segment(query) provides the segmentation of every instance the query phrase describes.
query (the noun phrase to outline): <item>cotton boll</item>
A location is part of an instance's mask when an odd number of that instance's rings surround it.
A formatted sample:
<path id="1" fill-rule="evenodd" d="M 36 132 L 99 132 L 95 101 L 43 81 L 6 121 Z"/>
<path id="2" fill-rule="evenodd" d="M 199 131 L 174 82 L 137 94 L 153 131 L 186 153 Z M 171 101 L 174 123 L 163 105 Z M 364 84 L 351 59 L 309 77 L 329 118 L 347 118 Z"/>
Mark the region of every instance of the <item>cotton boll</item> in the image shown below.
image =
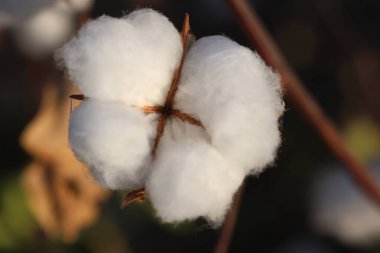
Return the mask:
<path id="1" fill-rule="evenodd" d="M 23 51 L 32 56 L 38 57 L 50 53 L 62 45 L 69 37 L 73 31 L 74 27 L 73 18 L 68 9 L 58 2 L 57 3 L 47 8 L 42 9 L 36 14 L 23 22 L 18 24 L 15 28 L 15 36 L 17 42 Z"/>
<path id="2" fill-rule="evenodd" d="M 380 215 L 377 206 L 367 198 L 350 177 L 342 168 L 333 168 L 328 168 L 328 172 L 319 178 L 316 182 L 312 190 L 311 205 L 311 221 L 315 229 L 321 233 L 327 235 L 334 237 L 343 242 L 349 245 L 354 245 L 364 247 L 370 247 L 375 245 L 379 245 L 380 239 Z M 377 179 L 377 182 L 380 182 L 380 166 L 370 166 L 376 168 L 373 172 Z"/>
<path id="3" fill-rule="evenodd" d="M 250 173 L 257 174 L 269 163 L 275 159 L 275 153 L 280 142 L 280 133 L 278 127 L 278 118 L 283 111 L 279 78 L 270 68 L 265 65 L 258 55 L 223 36 L 212 36 L 203 38 L 195 42 L 187 54 L 177 94 L 175 100 L 175 108 L 192 115 L 200 120 L 210 135 L 212 143 L 234 167 L 242 169 L 244 173 Z"/>
<path id="4" fill-rule="evenodd" d="M 82 104 L 73 114 L 70 125 L 70 143 L 79 159 L 88 164 L 97 181 L 113 189 L 139 188 L 145 186 L 148 196 L 161 219 L 166 222 L 177 222 L 202 216 L 216 224 L 220 224 L 230 206 L 235 193 L 248 173 L 258 173 L 269 163 L 273 161 L 280 138 L 278 127 L 278 118 L 283 110 L 278 76 L 271 71 L 256 54 L 222 36 L 207 37 L 194 43 L 187 55 L 173 108 L 203 122 L 201 127 L 180 120 L 176 114 L 168 118 L 154 157 L 150 156 L 157 125 L 157 114 L 144 115 L 139 107 L 153 105 L 163 106 L 182 53 L 182 45 L 180 35 L 166 17 L 150 9 L 140 9 L 121 19 L 104 16 L 86 24 L 76 37 L 62 48 L 57 56 L 65 66 L 69 75 L 87 99 Z"/>
<path id="5" fill-rule="evenodd" d="M 244 175 L 237 171 L 232 170 L 222 156 L 200 135 L 198 135 L 199 127 L 186 125 L 177 121 L 168 126 L 162 138 L 157 152 L 157 156 L 152 166 L 150 174 L 147 181 L 146 188 L 150 199 L 160 218 L 165 222 L 176 222 L 188 219 L 193 219 L 203 216 L 215 224 L 221 223 L 233 199 L 233 195 L 237 190 L 243 180 Z M 178 134 L 183 131 L 182 138 Z M 175 127 L 179 131 L 172 131 Z"/>
<path id="6" fill-rule="evenodd" d="M 69 42 L 58 54 L 58 58 L 61 58 L 68 71 L 69 75 L 84 95 L 104 101 L 118 101 L 130 105 L 138 106 L 162 104 L 171 83 L 173 73 L 178 64 L 182 50 L 181 39 L 176 29 L 168 19 L 157 12 L 149 9 L 143 9 L 134 12 L 122 19 L 105 16 L 99 18 L 86 24 L 79 33 L 78 37 Z"/>
<path id="7" fill-rule="evenodd" d="M 126 107 L 120 104 L 99 102 L 95 100 L 90 99 L 82 102 L 80 106 L 73 112 L 70 120 L 69 133 L 69 140 L 72 148 L 78 159 L 90 166 L 95 178 L 100 183 L 112 189 L 125 189 L 142 187 L 147 171 L 147 167 L 151 159 L 150 154 L 151 141 L 155 134 L 154 115 L 146 116 L 143 112 L 136 108 Z"/>

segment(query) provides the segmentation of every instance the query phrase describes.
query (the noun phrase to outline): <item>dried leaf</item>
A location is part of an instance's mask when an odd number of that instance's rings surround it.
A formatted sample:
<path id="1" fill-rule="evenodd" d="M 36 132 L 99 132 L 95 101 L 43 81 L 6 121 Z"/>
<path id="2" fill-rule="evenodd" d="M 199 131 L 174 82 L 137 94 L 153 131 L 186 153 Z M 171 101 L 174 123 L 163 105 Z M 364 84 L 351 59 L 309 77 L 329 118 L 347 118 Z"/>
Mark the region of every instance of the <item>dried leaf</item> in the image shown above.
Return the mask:
<path id="1" fill-rule="evenodd" d="M 60 236 L 65 242 L 71 242 L 76 239 L 80 230 L 96 221 L 99 214 L 99 204 L 106 197 L 107 192 L 95 183 L 89 173 L 87 168 L 74 157 L 68 143 L 68 124 L 70 113 L 70 106 L 71 102 L 69 98 L 59 101 L 59 92 L 57 86 L 49 85 L 45 88 L 40 109 L 36 116 L 24 131 L 21 137 L 21 143 L 25 150 L 33 156 L 34 161 L 26 167 L 22 177 L 23 185 L 28 196 L 28 201 L 31 209 L 43 229 L 50 238 Z"/>

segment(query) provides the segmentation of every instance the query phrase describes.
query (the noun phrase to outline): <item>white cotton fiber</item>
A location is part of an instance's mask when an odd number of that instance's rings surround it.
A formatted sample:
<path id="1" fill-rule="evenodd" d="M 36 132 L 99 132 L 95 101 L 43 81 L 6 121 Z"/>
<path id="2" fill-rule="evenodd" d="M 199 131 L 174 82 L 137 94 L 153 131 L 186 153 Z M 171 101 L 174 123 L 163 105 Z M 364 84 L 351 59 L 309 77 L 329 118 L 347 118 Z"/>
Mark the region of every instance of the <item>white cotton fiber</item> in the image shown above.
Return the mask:
<path id="1" fill-rule="evenodd" d="M 380 215 L 378 206 L 369 200 L 350 177 L 350 175 L 340 167 L 331 167 L 326 173 L 317 180 L 312 190 L 311 205 L 311 221 L 317 231 L 323 234 L 334 237 L 349 245 L 354 245 L 364 247 L 370 247 L 379 243 L 380 237 Z M 376 168 L 372 171 L 380 184 L 380 167 L 370 166 Z"/>
<path id="2" fill-rule="evenodd" d="M 37 57 L 42 56 L 53 51 L 64 44 L 64 43 L 69 37 L 73 31 L 74 27 L 74 22 L 73 17 L 66 5 L 62 5 L 59 1 L 47 7 L 42 9 L 29 18 L 17 24 L 14 31 L 16 41 L 22 50 L 29 55 Z"/>
<path id="3" fill-rule="evenodd" d="M 71 147 L 79 160 L 89 165 L 96 179 L 101 183 L 111 189 L 128 189 L 142 186 L 146 177 L 147 167 L 151 159 L 150 154 L 150 148 L 152 139 L 155 133 L 155 127 L 152 121 L 154 116 L 147 117 L 138 109 L 124 106 L 119 104 L 99 102 L 95 100 L 90 99 L 83 102 L 71 115 L 69 130 L 69 139 Z"/>
<path id="4" fill-rule="evenodd" d="M 187 112 L 200 120 L 205 127 L 211 138 L 211 144 L 218 149 L 229 162 L 234 165 L 234 169 L 239 169 L 246 173 L 258 174 L 269 163 L 273 161 L 280 142 L 280 134 L 278 124 L 278 119 L 282 112 L 282 103 L 279 77 L 268 67 L 264 63 L 258 55 L 223 36 L 212 36 L 203 38 L 195 42 L 188 52 L 176 98 L 175 107 L 181 111 Z"/>
<path id="5" fill-rule="evenodd" d="M 85 96 L 105 101 L 118 101 L 128 105 L 140 106 L 162 104 L 170 85 L 173 73 L 178 64 L 182 50 L 180 37 L 174 26 L 162 15 L 150 9 L 141 9 L 121 19 L 104 16 L 88 23 L 80 31 L 78 37 L 67 44 L 59 54 L 65 65 L 71 78 Z"/>
<path id="6" fill-rule="evenodd" d="M 187 125 L 174 119 L 167 128 L 166 132 L 160 143 L 156 159 L 154 161 L 146 186 L 149 197 L 160 218 L 165 222 L 177 222 L 202 216 L 206 218 L 216 225 L 221 223 L 232 201 L 233 195 L 236 191 L 242 182 L 244 175 L 238 171 L 232 169 L 220 153 L 213 148 L 201 135 L 196 136 L 199 132 L 199 127 Z M 172 128 L 183 131 L 177 131 Z"/>

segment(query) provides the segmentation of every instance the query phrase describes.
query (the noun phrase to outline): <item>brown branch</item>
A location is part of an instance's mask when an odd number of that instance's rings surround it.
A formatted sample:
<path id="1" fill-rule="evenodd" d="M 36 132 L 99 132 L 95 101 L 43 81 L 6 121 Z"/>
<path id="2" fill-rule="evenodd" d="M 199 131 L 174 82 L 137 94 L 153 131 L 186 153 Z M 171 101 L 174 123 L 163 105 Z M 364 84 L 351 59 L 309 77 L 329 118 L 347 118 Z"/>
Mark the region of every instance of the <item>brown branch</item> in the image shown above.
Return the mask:
<path id="1" fill-rule="evenodd" d="M 235 193 L 233 202 L 230 210 L 227 215 L 217 243 L 214 252 L 217 253 L 226 253 L 229 248 L 229 245 L 232 239 L 233 234 L 237 219 L 238 215 L 239 208 L 242 196 L 244 191 L 245 186 L 244 182 L 240 187 L 238 191 Z"/>
<path id="2" fill-rule="evenodd" d="M 255 13 L 244 0 L 227 0 L 242 26 L 247 33 L 251 42 L 256 47 L 258 51 L 268 63 L 278 70 L 282 77 L 284 87 L 289 98 L 296 108 L 309 122 L 315 129 L 325 142 L 330 149 L 352 174 L 356 181 L 373 201 L 380 205 L 380 190 L 377 184 L 369 172 L 368 168 L 361 164 L 347 148 L 340 134 L 333 124 L 324 114 L 310 94 L 304 89 L 302 83 L 288 65 L 281 54 L 276 47 Z"/>
<path id="3" fill-rule="evenodd" d="M 230 8 L 233 12 L 239 23 L 247 35 L 252 44 L 268 64 L 272 66 L 281 74 L 283 87 L 285 88 L 288 97 L 295 107 L 315 129 L 330 149 L 335 155 L 346 167 L 362 190 L 367 194 L 367 196 L 380 206 L 380 190 L 376 182 L 370 174 L 368 169 L 355 158 L 346 147 L 343 140 L 338 131 L 328 118 L 326 117 L 313 98 L 303 87 L 302 83 L 288 65 L 263 25 L 261 21 L 254 11 L 245 0 L 226 0 Z M 236 215 L 229 215 L 233 221 L 228 221 L 230 225 L 225 225 L 221 233 L 222 235 L 219 240 L 215 252 L 222 253 L 227 252 L 229 247 L 233 232 Z M 229 212 L 236 213 L 239 207 L 239 198 L 237 199 Z"/>

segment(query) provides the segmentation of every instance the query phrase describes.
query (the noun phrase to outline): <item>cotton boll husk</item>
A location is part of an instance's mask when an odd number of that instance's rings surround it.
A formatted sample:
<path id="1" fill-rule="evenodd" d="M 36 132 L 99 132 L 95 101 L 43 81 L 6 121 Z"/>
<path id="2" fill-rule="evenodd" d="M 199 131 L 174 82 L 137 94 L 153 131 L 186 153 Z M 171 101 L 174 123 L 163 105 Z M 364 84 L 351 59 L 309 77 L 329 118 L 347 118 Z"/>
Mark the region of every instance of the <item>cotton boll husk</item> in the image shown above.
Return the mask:
<path id="1" fill-rule="evenodd" d="M 154 115 L 146 116 L 141 110 L 115 103 L 97 101 L 92 99 L 89 99 L 82 102 L 80 106 L 72 113 L 69 128 L 69 139 L 72 149 L 79 160 L 89 165 L 95 178 L 100 183 L 112 189 L 127 189 L 140 187 L 143 185 L 147 171 L 147 167 L 151 159 L 151 143 L 155 133 Z"/>
<path id="2" fill-rule="evenodd" d="M 203 38 L 195 42 L 187 54 L 177 94 L 175 100 L 175 108 L 192 115 L 200 120 L 210 135 L 212 143 L 223 155 L 227 160 L 246 173 L 258 174 L 269 163 L 273 161 L 280 142 L 280 134 L 278 124 L 278 119 L 283 109 L 279 77 L 268 67 L 264 63 L 258 55 L 247 48 L 243 47 L 223 36 L 213 36 Z"/>
<path id="3" fill-rule="evenodd" d="M 84 95 L 105 101 L 119 101 L 128 105 L 140 106 L 162 104 L 171 83 L 173 74 L 178 64 L 182 52 L 181 39 L 175 27 L 162 15 L 150 9 L 140 9 L 121 19 L 103 16 L 86 24 L 79 33 L 78 37 L 69 42 L 57 55 L 66 67 L 71 78 Z"/>
<path id="4" fill-rule="evenodd" d="M 379 245 L 380 241 L 380 214 L 377 206 L 367 198 L 350 177 L 341 167 L 329 167 L 327 172 L 319 177 L 312 188 L 311 207 L 311 222 L 316 230 L 320 233 L 334 237 L 347 244 L 364 247 L 370 247 L 374 245 Z M 380 182 L 380 168 L 377 162 L 377 166 L 370 166 L 375 169 L 371 172 L 376 176 L 377 182 Z"/>
<path id="5" fill-rule="evenodd" d="M 37 57 L 43 56 L 62 46 L 72 33 L 74 29 L 74 21 L 72 15 L 64 4 L 57 2 L 55 4 L 41 10 L 30 18 L 16 25 L 14 33 L 15 38 L 21 49 L 30 56 Z"/>
<path id="6" fill-rule="evenodd" d="M 174 120 L 168 124 L 158 147 L 157 155 L 152 165 L 151 171 L 147 181 L 146 188 L 149 198 L 162 221 L 167 222 L 177 222 L 185 220 L 194 219 L 202 216 L 209 220 L 213 225 L 218 225 L 222 222 L 227 211 L 231 204 L 234 194 L 243 181 L 244 175 L 238 171 L 232 170 L 221 154 L 210 145 L 204 135 L 203 130 L 199 127 Z"/>

